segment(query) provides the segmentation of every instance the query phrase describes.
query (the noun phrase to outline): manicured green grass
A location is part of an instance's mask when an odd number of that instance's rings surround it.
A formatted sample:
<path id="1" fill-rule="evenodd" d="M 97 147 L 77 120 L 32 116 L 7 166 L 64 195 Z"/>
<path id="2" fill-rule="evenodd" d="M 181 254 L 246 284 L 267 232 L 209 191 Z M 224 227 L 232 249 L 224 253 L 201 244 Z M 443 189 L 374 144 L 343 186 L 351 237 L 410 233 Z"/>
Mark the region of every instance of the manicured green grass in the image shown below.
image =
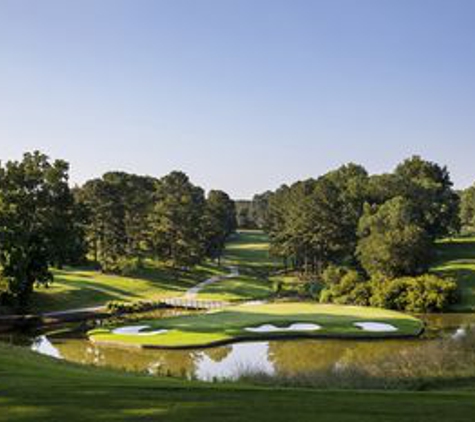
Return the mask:
<path id="1" fill-rule="evenodd" d="M 222 280 L 216 283 L 206 286 L 199 294 L 197 298 L 207 300 L 220 300 L 232 302 L 233 301 L 244 301 L 265 299 L 272 295 L 272 284 L 269 280 L 254 276 L 244 274 L 237 277 Z"/>
<path id="2" fill-rule="evenodd" d="M 271 258 L 269 254 L 269 241 L 268 237 L 264 232 L 256 230 L 244 230 L 237 233 L 230 241 L 226 247 L 224 258 L 225 262 L 230 265 L 236 265 L 245 270 L 250 269 L 263 272 L 272 270 L 278 266 L 278 262 Z"/>
<path id="3" fill-rule="evenodd" d="M 149 325 L 152 330 L 167 329 L 166 333 L 144 335 L 115 334 L 111 330 L 101 329 L 90 331 L 90 337 L 94 342 L 111 343 L 135 346 L 175 348 L 209 346 L 215 344 L 230 342 L 242 339 L 258 339 L 295 337 L 384 338 L 407 336 L 416 336 L 421 333 L 423 326 L 422 322 L 410 316 L 396 312 L 373 308 L 335 305 L 325 305 L 313 303 L 291 303 L 287 302 L 253 305 L 242 305 L 228 308 L 224 310 L 206 314 L 186 316 L 139 322 L 134 325 Z M 321 330 L 311 331 L 287 331 L 268 333 L 253 333 L 245 330 L 267 324 L 272 324 L 278 327 L 287 327 L 294 323 L 311 323 L 321 326 Z M 363 331 L 353 324 L 359 322 L 375 322 L 391 324 L 399 331 L 383 333 Z"/>
<path id="4" fill-rule="evenodd" d="M 111 300 L 129 301 L 148 300 L 154 300 L 167 297 L 174 297 L 182 294 L 188 289 L 212 276 L 227 273 L 226 269 L 211 265 L 204 265 L 196 267 L 188 271 L 177 272 L 158 263 L 148 262 L 145 267 L 131 277 L 104 274 L 98 271 L 87 269 L 68 268 L 54 271 L 55 279 L 49 288 L 41 287 L 36 290 L 33 299 L 32 312 L 47 312 L 70 309 L 102 305 Z"/>
<path id="5" fill-rule="evenodd" d="M 224 265 L 238 267 L 240 274 L 238 277 L 229 278 L 207 286 L 200 291 L 199 298 L 204 299 L 232 301 L 263 299 L 272 295 L 272 282 L 268 279 L 268 275 L 271 270 L 275 268 L 273 260 L 269 257 L 269 241 L 267 235 L 260 231 L 240 231 L 233 236 L 226 246 L 225 254 L 222 261 Z"/>
<path id="6" fill-rule="evenodd" d="M 50 312 L 104 305 L 109 301 L 115 300 L 129 302 L 144 300 L 156 300 L 161 298 L 182 296 L 189 288 L 216 275 L 225 275 L 229 272 L 226 266 L 239 266 L 241 276 L 230 279 L 224 279 L 217 283 L 204 288 L 198 295 L 198 299 L 234 301 L 260 299 L 268 297 L 272 294 L 272 284 L 267 278 L 267 273 L 273 265 L 268 253 L 269 243 L 266 235 L 258 231 L 244 231 L 235 235 L 227 245 L 222 267 L 209 263 L 195 267 L 187 271 L 175 271 L 157 262 L 148 261 L 143 269 L 135 272 L 133 276 L 127 277 L 115 275 L 108 275 L 88 268 L 66 268 L 62 270 L 54 270 L 55 281 L 48 287 L 38 287 L 34 294 L 30 312 Z"/>
<path id="7" fill-rule="evenodd" d="M 440 241 L 437 245 L 436 254 L 437 252 L 436 261 L 431 271 L 433 271 L 443 275 L 452 277 L 457 281 L 459 288 L 460 298 L 459 302 L 452 307 L 452 311 L 465 312 L 475 311 L 475 238 L 457 238 Z"/>
<path id="8" fill-rule="evenodd" d="M 273 389 L 233 384 L 207 384 L 124 373 L 60 362 L 25 350 L 0 344 L 0 421 L 17 422 L 87 422 L 108 421 L 123 422 L 214 422 L 233 421 L 286 422 L 293 420 L 300 422 L 434 422 L 471 422 L 475 413 L 475 395 L 474 390 L 446 392 L 381 392 L 325 391 L 298 389 Z"/>

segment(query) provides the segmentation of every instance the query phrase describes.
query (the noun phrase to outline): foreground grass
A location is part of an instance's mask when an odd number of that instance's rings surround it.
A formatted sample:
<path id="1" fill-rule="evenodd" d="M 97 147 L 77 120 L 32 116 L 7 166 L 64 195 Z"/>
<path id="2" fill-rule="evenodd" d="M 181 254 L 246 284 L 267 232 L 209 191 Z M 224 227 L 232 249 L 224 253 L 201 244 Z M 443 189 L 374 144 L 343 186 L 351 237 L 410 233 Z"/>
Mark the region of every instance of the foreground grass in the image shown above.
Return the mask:
<path id="1" fill-rule="evenodd" d="M 312 303 L 273 303 L 258 305 L 244 305 L 231 307 L 222 311 L 205 314 L 169 318 L 139 322 L 135 325 L 147 325 L 153 330 L 169 330 L 165 333 L 153 334 L 148 335 L 144 332 L 139 335 L 117 334 L 105 329 L 94 330 L 89 334 L 92 340 L 99 343 L 113 343 L 149 347 L 177 348 L 207 346 L 243 339 L 257 339 L 295 337 L 387 338 L 396 337 L 416 336 L 421 333 L 423 326 L 422 322 L 410 316 L 396 312 L 373 308 L 335 305 L 324 305 Z M 314 323 L 322 328 L 316 331 L 295 332 L 251 333 L 246 328 L 270 324 L 284 328 L 294 323 Z M 376 322 L 390 324 L 399 329 L 394 332 L 365 332 L 353 324 L 358 322 Z"/>
<path id="2" fill-rule="evenodd" d="M 300 421 L 341 422 L 417 422 L 459 422 L 472 421 L 475 410 L 475 391 L 426 393 L 330 391 L 316 391 L 301 389 L 272 389 L 239 385 L 217 384 L 203 384 L 170 379 L 163 379 L 111 371 L 61 362 L 18 348 L 0 344 L 0 421 L 29 422 L 55 422 L 62 421 L 75 422 L 104 421 L 131 422 L 165 421 L 194 422 L 251 421 L 286 422 L 290 420 Z"/>
<path id="3" fill-rule="evenodd" d="M 449 239 L 439 242 L 436 250 L 437 254 L 435 263 L 432 270 L 442 275 L 454 278 L 457 282 L 459 287 L 460 299 L 458 303 L 452 306 L 452 310 L 458 312 L 470 312 L 475 311 L 475 238 L 456 238 L 454 239 Z"/>

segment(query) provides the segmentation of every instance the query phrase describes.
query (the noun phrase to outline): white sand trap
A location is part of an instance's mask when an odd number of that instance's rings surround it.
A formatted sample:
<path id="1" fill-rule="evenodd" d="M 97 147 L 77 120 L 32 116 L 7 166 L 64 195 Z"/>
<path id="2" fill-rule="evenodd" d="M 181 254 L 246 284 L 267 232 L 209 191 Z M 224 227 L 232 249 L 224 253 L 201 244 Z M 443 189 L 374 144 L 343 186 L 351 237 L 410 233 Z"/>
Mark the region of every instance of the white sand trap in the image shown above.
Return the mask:
<path id="1" fill-rule="evenodd" d="M 278 327 L 271 324 L 267 324 L 256 327 L 249 327 L 244 330 L 255 333 L 264 333 L 283 332 L 287 332 L 294 331 L 292 332 L 311 331 L 315 331 L 321 329 L 319 325 L 308 323 L 296 323 L 286 327 Z"/>
<path id="2" fill-rule="evenodd" d="M 112 332 L 113 334 L 126 335 L 141 335 L 139 336 L 154 335 L 163 334 L 169 331 L 167 330 L 160 330 L 144 332 L 142 331 L 151 327 L 147 325 L 142 325 L 144 326 L 131 326 L 121 327 L 113 330 Z"/>
<path id="3" fill-rule="evenodd" d="M 398 331 L 398 328 L 397 328 L 392 325 L 384 323 L 368 322 L 363 322 L 359 323 L 354 323 L 354 325 L 363 330 L 369 332 L 394 332 Z"/>

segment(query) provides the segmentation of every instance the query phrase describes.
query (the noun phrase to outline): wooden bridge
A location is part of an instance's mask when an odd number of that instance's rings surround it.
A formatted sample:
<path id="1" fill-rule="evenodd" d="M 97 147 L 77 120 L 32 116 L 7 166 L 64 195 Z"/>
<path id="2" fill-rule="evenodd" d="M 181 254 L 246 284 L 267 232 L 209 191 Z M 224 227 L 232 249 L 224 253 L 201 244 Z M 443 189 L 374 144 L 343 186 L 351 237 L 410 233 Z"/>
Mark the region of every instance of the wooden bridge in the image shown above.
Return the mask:
<path id="1" fill-rule="evenodd" d="M 220 309 L 226 307 L 230 305 L 230 303 L 225 301 L 199 300 L 182 297 L 178 297 L 176 298 L 169 298 L 161 300 L 161 302 L 168 307 L 195 310 L 211 310 Z"/>

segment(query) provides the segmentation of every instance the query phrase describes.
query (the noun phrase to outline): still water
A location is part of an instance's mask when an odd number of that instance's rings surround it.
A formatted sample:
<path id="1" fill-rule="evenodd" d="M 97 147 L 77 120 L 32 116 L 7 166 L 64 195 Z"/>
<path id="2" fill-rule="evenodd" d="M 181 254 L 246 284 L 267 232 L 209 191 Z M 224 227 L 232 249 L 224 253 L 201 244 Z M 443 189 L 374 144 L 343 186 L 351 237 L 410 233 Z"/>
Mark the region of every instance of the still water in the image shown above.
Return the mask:
<path id="1" fill-rule="evenodd" d="M 238 343 L 214 348 L 189 350 L 146 350 L 96 345 L 88 341 L 83 330 L 74 329 L 51 333 L 40 333 L 30 336 L 20 336 L 16 335 L 2 336 L 1 340 L 25 345 L 37 352 L 58 358 L 80 363 L 111 367 L 160 375 L 167 375 L 206 380 L 225 378 L 232 379 L 246 371 L 257 371 L 268 374 L 289 374 L 315 370 L 335 369 L 350 364 L 363 364 L 383 359 L 393 353 L 407 349 L 420 347 L 438 337 L 459 335 L 463 327 L 475 326 L 475 314 L 443 314 L 423 317 L 427 325 L 426 333 L 421 339 L 405 340 L 389 340 L 367 341 L 345 340 L 287 340 Z"/>

